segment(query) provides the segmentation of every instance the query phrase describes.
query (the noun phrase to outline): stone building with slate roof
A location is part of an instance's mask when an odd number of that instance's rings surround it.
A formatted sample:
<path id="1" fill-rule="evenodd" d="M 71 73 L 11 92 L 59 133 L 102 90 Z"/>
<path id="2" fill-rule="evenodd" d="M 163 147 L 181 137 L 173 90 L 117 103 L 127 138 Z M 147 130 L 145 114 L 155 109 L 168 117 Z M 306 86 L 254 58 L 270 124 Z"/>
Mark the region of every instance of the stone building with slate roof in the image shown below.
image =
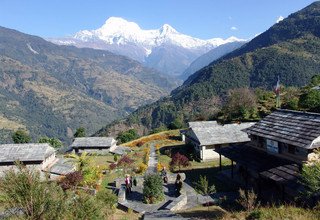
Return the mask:
<path id="1" fill-rule="evenodd" d="M 43 171 L 50 167 L 54 163 L 56 159 L 55 155 L 55 151 L 48 143 L 41 144 L 26 143 L 28 144 L 4 144 L 0 145 L 0 175 L 3 175 L 6 170 L 17 168 L 16 167 L 14 162 L 19 161 L 28 167 L 36 170 Z"/>
<path id="2" fill-rule="evenodd" d="M 251 139 L 251 146 L 255 148 L 285 159 L 291 160 L 297 163 L 301 164 L 309 160 L 314 155 L 313 150 L 320 147 L 320 114 L 285 110 L 277 110 L 260 121 L 253 126 L 245 130 L 249 135 Z"/>
<path id="3" fill-rule="evenodd" d="M 279 197 L 283 200 L 296 198 L 303 189 L 299 181 L 302 165 L 315 156 L 313 151 L 320 148 L 320 114 L 279 109 L 275 111 L 244 131 L 247 132 L 251 140 L 248 144 L 227 147 L 217 150 L 220 156 L 220 161 L 222 156 L 230 159 L 232 165 L 230 174 L 231 178 L 240 179 L 244 182 L 246 186 L 252 186 L 260 192 L 267 190 L 269 196 Z M 234 168 L 234 161 L 236 164 Z"/>
<path id="4" fill-rule="evenodd" d="M 202 122 L 189 122 L 189 128 L 184 132 L 185 138 L 185 143 L 190 144 L 194 146 L 195 153 L 198 158 L 202 161 L 212 160 L 220 157 L 219 155 L 213 150 L 232 145 L 249 142 L 250 140 L 247 134 L 241 130 L 250 127 L 255 123 L 228 124 L 224 125 L 219 124 L 215 121 L 204 121 Z"/>
<path id="5" fill-rule="evenodd" d="M 125 147 L 116 145 L 117 141 L 114 138 L 110 137 L 83 137 L 79 138 L 75 138 L 75 139 L 71 146 L 75 153 L 79 153 L 83 152 L 101 154 L 109 153 L 120 154 L 120 155 L 124 154 L 128 151 L 130 151 L 130 148 Z"/>

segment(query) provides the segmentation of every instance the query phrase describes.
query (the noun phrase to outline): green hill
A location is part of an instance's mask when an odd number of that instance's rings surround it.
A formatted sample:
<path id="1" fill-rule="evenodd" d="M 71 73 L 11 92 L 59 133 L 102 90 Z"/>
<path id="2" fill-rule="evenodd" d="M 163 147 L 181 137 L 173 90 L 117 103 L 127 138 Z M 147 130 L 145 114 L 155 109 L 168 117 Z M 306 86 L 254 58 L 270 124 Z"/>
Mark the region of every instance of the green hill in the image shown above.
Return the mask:
<path id="1" fill-rule="evenodd" d="M 146 133 L 153 129 L 165 125 L 167 126 L 176 120 L 185 121 L 197 119 L 207 119 L 212 116 L 215 117 L 220 109 L 229 89 L 246 87 L 255 88 L 260 87 L 264 89 L 270 90 L 274 87 L 279 76 L 282 84 L 286 86 L 303 86 L 309 83 L 312 76 L 320 73 L 320 2 L 316 2 L 297 12 L 292 14 L 287 18 L 273 26 L 265 32 L 261 34 L 237 50 L 221 58 L 195 73 L 186 80 L 184 84 L 172 92 L 171 95 L 154 103 L 138 109 L 124 120 L 116 122 L 98 131 L 97 135 L 111 134 L 129 128 L 135 128 L 141 133 Z"/>
<path id="2" fill-rule="evenodd" d="M 106 51 L 85 48 L 81 49 L 75 47 L 55 45 L 35 36 L 27 35 L 11 29 L 0 27 L 0 134 L 0 143 L 9 142 L 12 131 L 20 128 L 27 129 L 34 138 L 45 135 L 52 137 L 57 137 L 67 142 L 77 127 L 82 126 L 86 128 L 88 134 L 92 133 L 106 124 L 116 119 L 127 115 L 138 107 L 156 100 L 162 96 L 167 95 L 175 86 L 174 82 L 154 70 L 144 67 L 139 63 L 128 58 L 116 55 Z"/>

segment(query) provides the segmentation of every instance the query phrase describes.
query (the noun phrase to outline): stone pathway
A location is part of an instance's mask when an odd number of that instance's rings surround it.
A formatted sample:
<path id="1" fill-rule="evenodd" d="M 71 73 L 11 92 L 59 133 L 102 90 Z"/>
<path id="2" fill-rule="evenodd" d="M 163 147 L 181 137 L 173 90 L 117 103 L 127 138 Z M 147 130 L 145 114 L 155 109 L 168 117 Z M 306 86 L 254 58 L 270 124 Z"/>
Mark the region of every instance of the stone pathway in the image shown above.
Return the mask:
<path id="1" fill-rule="evenodd" d="M 169 174 L 171 175 L 169 183 L 163 186 L 165 196 L 165 200 L 163 202 L 156 204 L 146 204 L 142 202 L 143 198 L 143 185 L 132 187 L 132 193 L 127 195 L 125 199 L 123 196 L 123 199 L 118 203 L 137 212 L 144 214 L 143 220 L 144 219 L 148 220 L 153 219 L 157 219 L 161 220 L 166 219 L 173 219 L 177 220 L 182 219 L 186 219 L 172 212 L 171 210 L 187 209 L 192 208 L 201 204 L 208 202 L 215 202 L 211 197 L 205 197 L 197 193 L 188 183 L 184 182 L 183 185 L 183 189 L 185 192 L 184 196 L 184 200 L 181 196 L 177 198 L 175 194 L 175 190 L 174 183 L 176 174 Z M 156 153 L 155 144 L 151 142 L 150 147 L 150 152 L 148 164 L 148 168 L 145 175 L 157 173 L 158 158 Z M 124 192 L 124 188 L 120 189 L 119 194 Z M 182 201 L 186 201 L 183 203 L 179 203 Z"/>
<path id="2" fill-rule="evenodd" d="M 155 150 L 155 144 L 153 143 L 151 143 L 150 148 L 150 152 L 148 164 L 148 168 L 146 172 L 146 175 L 150 174 L 157 173 L 158 158 L 157 157 Z"/>

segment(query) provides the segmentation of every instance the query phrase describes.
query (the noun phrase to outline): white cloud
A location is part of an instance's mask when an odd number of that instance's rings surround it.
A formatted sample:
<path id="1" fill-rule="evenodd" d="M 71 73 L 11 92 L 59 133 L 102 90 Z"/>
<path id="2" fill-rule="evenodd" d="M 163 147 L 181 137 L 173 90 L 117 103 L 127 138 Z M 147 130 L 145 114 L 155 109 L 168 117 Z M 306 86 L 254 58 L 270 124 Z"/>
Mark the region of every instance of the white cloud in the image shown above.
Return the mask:
<path id="1" fill-rule="evenodd" d="M 238 28 L 234 26 L 230 28 L 230 29 L 234 31 L 238 30 Z"/>
<path id="2" fill-rule="evenodd" d="M 284 17 L 280 15 L 276 21 L 276 23 L 278 23 L 284 19 Z"/>

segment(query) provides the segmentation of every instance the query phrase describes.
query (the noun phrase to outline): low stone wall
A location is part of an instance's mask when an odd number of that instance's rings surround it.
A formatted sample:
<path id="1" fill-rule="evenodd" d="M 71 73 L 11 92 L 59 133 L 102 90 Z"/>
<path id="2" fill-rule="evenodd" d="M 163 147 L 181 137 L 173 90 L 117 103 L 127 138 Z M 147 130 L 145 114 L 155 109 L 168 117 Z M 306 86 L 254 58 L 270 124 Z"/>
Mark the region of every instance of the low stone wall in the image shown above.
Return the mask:
<path id="1" fill-rule="evenodd" d="M 170 183 L 174 183 L 176 180 L 177 174 L 173 173 L 175 174 L 169 174 L 167 175 L 168 179 L 169 184 Z M 179 173 L 181 177 L 181 180 L 184 181 L 185 181 L 186 177 L 185 173 Z"/>
<path id="2" fill-rule="evenodd" d="M 126 201 L 126 191 L 125 186 L 120 186 L 118 194 L 118 203 L 120 203 L 120 204 Z"/>
<path id="3" fill-rule="evenodd" d="M 188 200 L 187 201 L 187 196 L 186 189 L 185 191 L 182 187 L 180 194 L 181 193 L 179 197 L 175 198 L 166 208 L 170 210 L 171 211 L 178 211 L 182 209 L 183 209 L 183 207 L 187 204 Z"/>

